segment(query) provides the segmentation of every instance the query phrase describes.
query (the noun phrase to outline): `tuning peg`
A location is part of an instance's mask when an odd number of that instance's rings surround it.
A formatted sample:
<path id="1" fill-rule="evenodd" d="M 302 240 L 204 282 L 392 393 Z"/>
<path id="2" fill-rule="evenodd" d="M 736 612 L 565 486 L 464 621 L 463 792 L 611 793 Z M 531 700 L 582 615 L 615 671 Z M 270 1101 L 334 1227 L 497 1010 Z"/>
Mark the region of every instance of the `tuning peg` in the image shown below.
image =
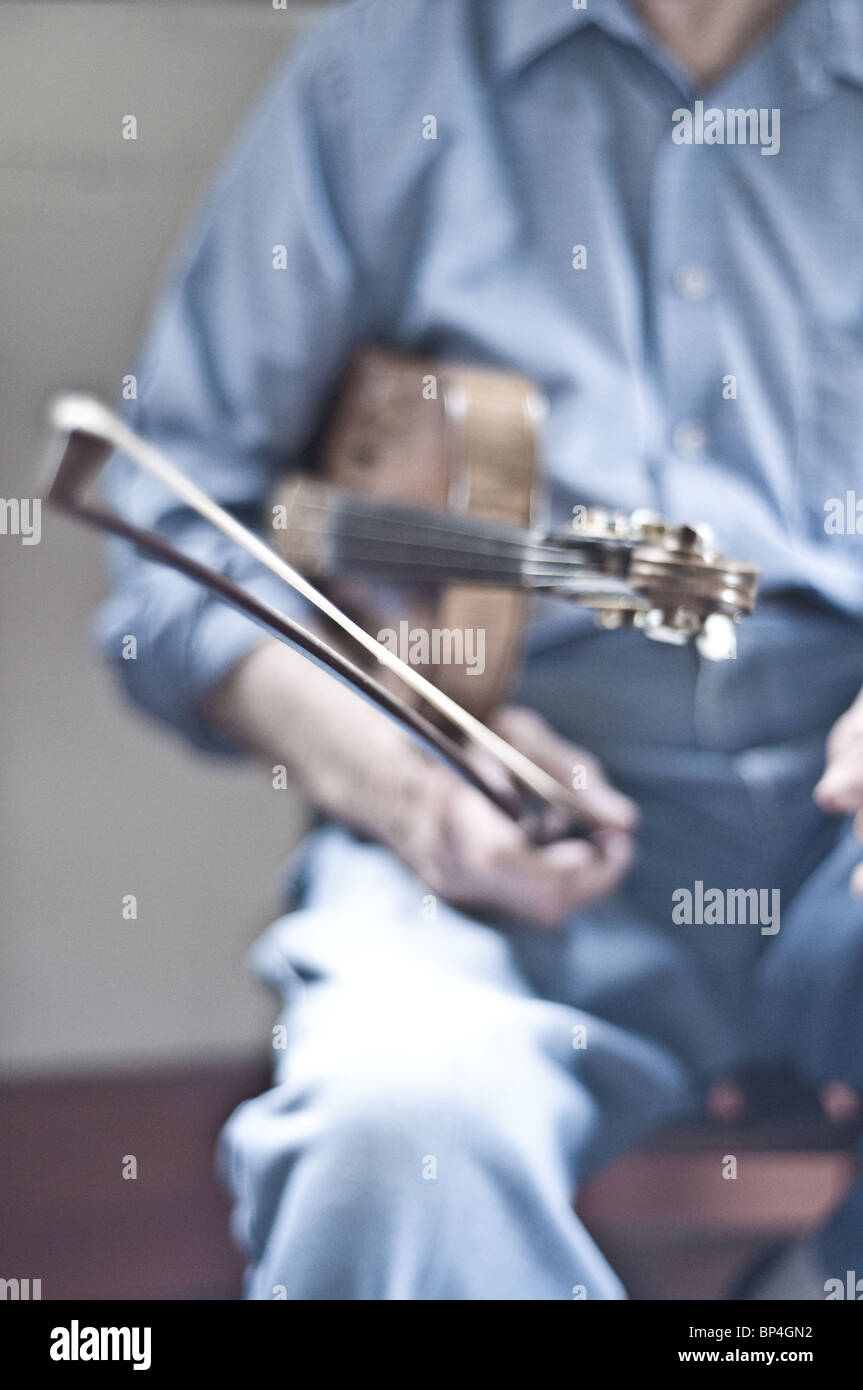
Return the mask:
<path id="1" fill-rule="evenodd" d="M 737 653 L 737 634 L 734 620 L 726 615 L 713 612 L 706 617 L 699 633 L 695 639 L 696 646 L 701 656 L 710 661 L 723 661 L 736 659 Z"/>

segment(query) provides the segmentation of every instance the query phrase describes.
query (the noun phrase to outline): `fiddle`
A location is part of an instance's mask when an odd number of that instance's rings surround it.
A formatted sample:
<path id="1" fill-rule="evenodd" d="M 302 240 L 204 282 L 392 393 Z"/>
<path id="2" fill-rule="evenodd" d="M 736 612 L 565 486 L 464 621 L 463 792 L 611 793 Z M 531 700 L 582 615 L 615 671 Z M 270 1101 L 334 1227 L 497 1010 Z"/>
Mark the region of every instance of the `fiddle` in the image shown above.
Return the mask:
<path id="1" fill-rule="evenodd" d="M 539 471 L 540 435 L 545 403 L 530 380 L 520 374 L 400 355 L 375 346 L 360 350 L 349 367 L 330 414 L 331 424 L 319 448 L 314 474 L 296 471 L 279 480 L 272 499 L 272 544 L 289 563 L 326 586 L 327 592 L 370 631 L 427 634 L 484 634 L 484 667 L 479 680 L 470 664 L 442 659 L 419 662 L 427 677 L 482 719 L 502 703 L 515 671 L 533 596 L 544 593 L 595 610 L 602 627 L 633 626 L 655 640 L 680 643 L 693 639 L 707 659 L 727 659 L 736 653 L 735 623 L 755 607 L 757 569 L 719 554 L 707 527 L 673 526 L 647 510 L 627 514 L 590 506 L 575 506 L 567 527 L 551 528 L 543 517 Z"/>
<path id="2" fill-rule="evenodd" d="M 280 481 L 272 504 L 274 547 L 237 520 L 96 398 L 69 394 L 55 400 L 50 413 L 58 454 L 47 501 L 90 525 L 131 542 L 153 558 L 183 572 L 383 710 L 511 816 L 536 842 L 592 831 L 577 796 L 486 726 L 480 716 L 500 699 L 515 662 L 532 592 L 542 589 L 598 609 L 604 624 L 632 623 L 653 637 L 707 638 L 711 619 L 732 623 L 755 604 L 756 570 L 714 554 L 702 533 L 643 518 L 618 518 L 586 510 L 565 534 L 540 532 L 530 523 L 536 492 L 538 398 L 530 384 L 509 374 L 460 368 L 435 405 L 411 434 L 412 449 L 395 426 L 400 412 L 385 410 L 391 391 L 364 396 L 365 418 L 350 409 L 358 376 L 370 364 L 391 383 L 393 365 L 402 382 L 415 381 L 418 364 L 374 351 L 355 361 L 354 376 L 336 409 L 333 429 L 323 449 L 320 485 L 296 476 Z M 311 605 L 354 657 L 180 550 L 158 533 L 136 527 L 84 494 L 103 464 L 114 451 L 120 451 L 287 583 Z M 452 663 L 422 670 L 366 630 L 394 603 L 419 618 L 438 617 L 446 630 L 463 629 L 476 619 L 489 635 L 490 662 L 479 680 Z M 508 773 L 508 787 L 484 773 L 471 754 L 479 748 Z M 362 453 L 345 445 L 357 438 L 358 419 L 366 438 Z M 349 486 L 358 469 L 366 487 Z M 311 582 L 322 577 L 326 592 Z M 455 696 L 467 688 L 465 704 Z"/>

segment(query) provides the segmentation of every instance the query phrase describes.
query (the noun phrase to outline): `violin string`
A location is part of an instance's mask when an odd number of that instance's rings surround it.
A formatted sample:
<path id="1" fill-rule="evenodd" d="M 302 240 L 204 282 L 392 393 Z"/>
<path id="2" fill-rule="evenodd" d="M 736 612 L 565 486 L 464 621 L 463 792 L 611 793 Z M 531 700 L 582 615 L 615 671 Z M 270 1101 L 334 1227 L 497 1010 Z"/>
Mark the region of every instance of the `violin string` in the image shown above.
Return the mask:
<path id="1" fill-rule="evenodd" d="M 347 543 L 344 553 L 354 563 L 363 558 L 362 546 L 377 546 L 374 563 L 400 564 L 407 568 L 432 566 L 445 570 L 448 562 L 438 559 L 443 553 L 459 556 L 461 565 L 480 572 L 489 560 L 500 566 L 502 572 L 517 577 L 526 574 L 567 577 L 575 571 L 591 567 L 583 552 L 536 539 L 526 530 L 519 536 L 499 535 L 485 527 L 450 527 L 444 519 L 427 523 L 423 517 L 404 522 L 400 513 L 383 508 L 374 516 L 362 510 L 339 507 L 333 511 L 333 523 L 329 535 L 330 543 Z M 301 534 L 320 529 L 300 522 L 296 528 Z M 396 554 L 408 550 L 407 557 L 397 562 Z M 345 516 L 355 523 L 352 527 L 345 524 Z M 356 542 L 358 549 L 351 547 L 349 542 Z M 447 543 L 443 543 L 437 536 L 444 536 Z"/>
<path id="2" fill-rule="evenodd" d="M 399 538 L 346 535 L 343 531 L 330 538 L 330 550 L 335 549 L 339 555 L 349 556 L 353 562 L 367 560 L 373 563 L 390 558 L 396 563 L 430 563 L 436 566 L 449 564 L 482 567 L 498 567 L 504 571 L 518 574 L 525 565 L 533 565 L 538 573 L 547 570 L 564 573 L 587 568 L 583 559 L 570 559 L 566 556 L 535 554 L 529 550 L 517 555 L 501 554 L 434 545 L 429 542 L 414 542 Z M 440 557 L 454 556 L 452 561 Z M 373 539 L 374 546 L 368 544 Z"/>
<path id="3" fill-rule="evenodd" d="M 335 490 L 330 499 L 321 501 L 307 493 L 301 494 L 298 506 L 306 510 L 329 513 L 339 522 L 345 517 L 373 525 L 376 521 L 388 527 L 417 528 L 431 535 L 441 533 L 457 541 L 461 540 L 472 546 L 480 539 L 520 549 L 527 543 L 534 548 L 568 556 L 568 546 L 515 525 L 457 513 L 444 513 L 434 510 L 424 511 L 418 508 L 402 507 L 398 503 L 356 500 L 347 493 Z M 607 538 L 583 537 L 584 541 L 599 540 L 606 545 Z M 619 538 L 612 538 L 612 544 L 620 544 Z"/>
<path id="4" fill-rule="evenodd" d="M 461 526 L 453 525 L 450 517 L 434 512 L 417 516 L 396 504 L 349 503 L 348 494 L 337 491 L 335 504 L 320 503 L 315 495 L 303 494 L 295 508 L 327 514 L 334 518 L 328 541 L 336 543 L 337 559 L 330 572 L 361 573 L 384 580 L 442 585 L 448 582 L 468 582 L 536 589 L 566 588 L 573 597 L 607 596 L 624 599 L 633 597 L 631 589 L 621 577 L 596 577 L 594 568 L 582 552 L 551 542 L 536 541 L 530 532 L 503 524 L 466 518 Z M 294 531 L 321 531 L 300 522 Z M 438 535 L 457 544 L 442 544 Z M 345 524 L 346 516 L 355 524 L 351 528 Z M 454 554 L 456 561 L 440 557 Z M 476 536 L 483 542 L 477 547 Z"/>
<path id="5" fill-rule="evenodd" d="M 431 575 L 430 583 L 463 582 L 467 579 L 482 583 L 497 583 L 518 586 L 526 581 L 532 581 L 531 587 L 551 586 L 587 577 L 590 572 L 586 566 L 561 567 L 545 562 L 541 564 L 521 563 L 509 566 L 498 562 L 481 560 L 474 564 L 468 563 L 469 556 L 458 562 L 413 556 L 403 558 L 379 550 L 372 556 L 364 555 L 357 557 L 347 548 L 340 552 L 337 563 L 330 568 L 333 574 L 352 573 L 358 576 L 379 575 L 392 578 L 402 576 L 414 582 L 422 582 L 420 575 Z M 604 582 L 593 577 L 598 587 Z"/>

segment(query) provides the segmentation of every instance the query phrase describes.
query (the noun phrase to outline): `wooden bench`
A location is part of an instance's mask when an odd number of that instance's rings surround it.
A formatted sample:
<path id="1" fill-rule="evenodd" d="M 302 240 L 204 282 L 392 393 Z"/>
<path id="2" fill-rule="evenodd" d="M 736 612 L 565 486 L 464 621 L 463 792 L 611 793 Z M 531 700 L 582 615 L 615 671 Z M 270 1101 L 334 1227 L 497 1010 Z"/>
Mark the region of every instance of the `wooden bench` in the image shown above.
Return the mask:
<path id="1" fill-rule="evenodd" d="M 658 1130 L 644 1145 L 587 1184 L 577 1205 L 580 1215 L 626 1284 L 631 1297 L 639 1299 L 717 1299 L 726 1296 L 743 1271 L 774 1245 L 818 1229 L 848 1189 L 856 1173 L 855 1146 L 860 1137 L 859 1123 L 833 1125 L 825 1119 L 815 1098 L 789 1077 L 767 1075 L 748 1082 L 751 1101 L 747 1118 L 730 1124 L 700 1119 Z M 736 1159 L 736 1177 L 723 1176 L 732 1169 L 727 1159 Z"/>
<path id="2" fill-rule="evenodd" d="M 0 1089 L 0 1190 L 2 1194 L 3 1278 L 41 1279 L 43 1299 L 233 1299 L 240 1296 L 242 1261 L 229 1240 L 227 1201 L 214 1173 L 213 1154 L 217 1132 L 235 1105 L 269 1084 L 265 1059 L 160 1069 L 142 1074 L 5 1083 Z M 634 1298 L 719 1298 L 740 1268 L 772 1242 L 811 1230 L 841 1197 L 856 1168 L 850 1149 L 857 1132 L 826 1125 L 812 1098 L 780 1089 L 743 1125 L 689 1124 L 655 1134 L 642 1148 L 587 1184 L 577 1207 Z M 122 1179 L 124 1155 L 137 1158 L 138 1178 Z M 737 1157 L 737 1179 L 722 1178 L 723 1158 Z"/>

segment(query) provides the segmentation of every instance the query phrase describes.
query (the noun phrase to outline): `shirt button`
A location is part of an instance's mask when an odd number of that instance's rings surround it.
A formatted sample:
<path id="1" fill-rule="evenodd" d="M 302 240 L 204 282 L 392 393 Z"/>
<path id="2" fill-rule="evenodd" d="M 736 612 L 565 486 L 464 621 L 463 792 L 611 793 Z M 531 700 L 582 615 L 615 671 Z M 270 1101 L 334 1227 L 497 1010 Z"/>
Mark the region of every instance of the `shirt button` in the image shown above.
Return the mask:
<path id="1" fill-rule="evenodd" d="M 708 297 L 712 292 L 713 284 L 709 272 L 701 266 L 691 264 L 678 266 L 673 275 L 673 284 L 678 294 L 684 299 L 691 301 L 699 301 Z"/>
<path id="2" fill-rule="evenodd" d="M 676 453 L 682 457 L 694 458 L 703 456 L 707 448 L 707 431 L 699 421 L 682 421 L 676 425 L 672 433 L 672 444 Z"/>

